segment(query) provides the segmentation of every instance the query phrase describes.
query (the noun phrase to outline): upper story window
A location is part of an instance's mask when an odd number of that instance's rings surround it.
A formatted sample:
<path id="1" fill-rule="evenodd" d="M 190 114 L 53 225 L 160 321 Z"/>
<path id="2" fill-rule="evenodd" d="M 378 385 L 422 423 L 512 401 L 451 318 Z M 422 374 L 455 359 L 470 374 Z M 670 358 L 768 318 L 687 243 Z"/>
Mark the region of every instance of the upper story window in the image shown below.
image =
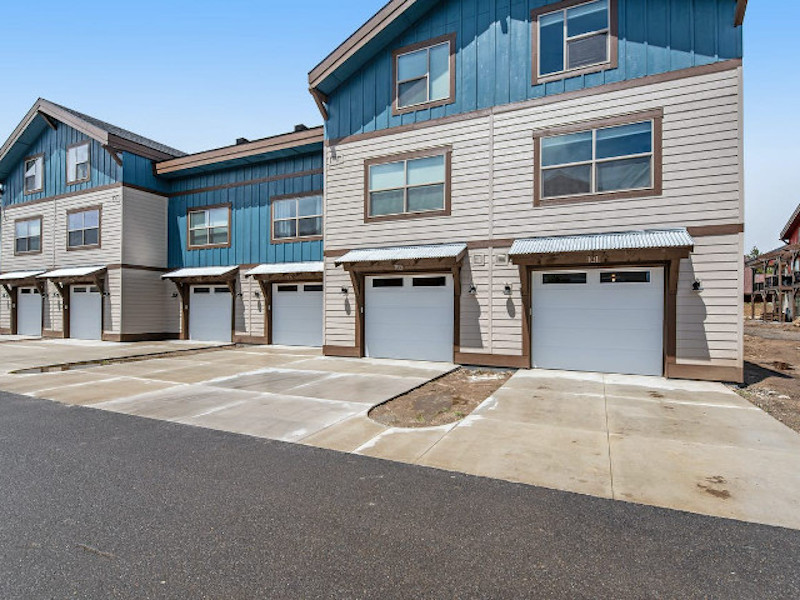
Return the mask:
<path id="1" fill-rule="evenodd" d="M 41 217 L 31 218 L 32 219 L 19 220 L 15 222 L 15 255 L 26 254 L 32 254 L 41 252 L 41 237 L 42 221 Z"/>
<path id="2" fill-rule="evenodd" d="M 273 235 L 273 241 L 291 241 L 301 239 L 319 239 L 323 232 L 323 199 L 321 191 L 297 196 L 277 198 L 272 201 Z"/>
<path id="3" fill-rule="evenodd" d="M 92 207 L 94 208 L 82 209 L 68 212 L 67 216 L 68 234 L 68 249 L 77 249 L 96 248 L 100 246 L 100 207 Z"/>
<path id="4" fill-rule="evenodd" d="M 597 199 L 659 195 L 661 188 L 661 111 L 654 111 L 649 118 L 630 116 L 598 123 L 594 128 L 571 126 L 557 135 L 544 134 L 536 137 L 536 168 L 537 172 L 536 203 L 558 202 L 579 199 Z"/>
<path id="5" fill-rule="evenodd" d="M 594 72 L 615 67 L 617 60 L 616 0 L 568 0 L 557 5 L 544 7 L 533 11 L 532 16 L 534 35 L 533 83 Z"/>
<path id="6" fill-rule="evenodd" d="M 449 214 L 450 208 L 450 148 L 414 153 L 381 159 L 372 160 L 366 162 L 367 196 L 365 200 L 367 220 L 379 218 L 392 218 L 406 216 L 429 216 Z"/>
<path id="7" fill-rule="evenodd" d="M 24 193 L 29 194 L 43 191 L 44 154 L 25 159 L 24 168 Z"/>
<path id="8" fill-rule="evenodd" d="M 231 210 L 230 205 L 224 205 L 188 210 L 188 242 L 189 248 L 197 249 L 202 248 L 225 247 L 230 245 L 230 224 Z"/>
<path id="9" fill-rule="evenodd" d="M 450 103 L 454 101 L 455 34 L 452 34 L 396 50 L 393 54 L 394 68 L 394 99 L 394 112 L 397 114 Z"/>
<path id="10" fill-rule="evenodd" d="M 66 164 L 67 172 L 67 184 L 74 184 L 84 182 L 90 180 L 90 145 L 88 141 L 69 147 L 67 150 Z"/>

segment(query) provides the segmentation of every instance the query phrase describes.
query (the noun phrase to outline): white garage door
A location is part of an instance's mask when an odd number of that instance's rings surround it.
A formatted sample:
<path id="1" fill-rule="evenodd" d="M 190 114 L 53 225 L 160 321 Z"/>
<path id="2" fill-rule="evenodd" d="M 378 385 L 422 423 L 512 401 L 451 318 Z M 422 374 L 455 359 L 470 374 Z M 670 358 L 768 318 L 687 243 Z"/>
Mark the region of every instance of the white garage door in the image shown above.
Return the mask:
<path id="1" fill-rule="evenodd" d="M 218 286 L 194 286 L 191 290 L 189 324 L 190 322 L 190 340 L 216 342 L 232 342 L 232 296 L 228 287 Z"/>
<path id="2" fill-rule="evenodd" d="M 41 337 L 42 331 L 42 298 L 37 288 L 33 287 L 18 288 L 17 295 L 17 333 L 20 335 Z"/>
<path id="3" fill-rule="evenodd" d="M 454 298 L 452 275 L 410 275 L 406 276 L 366 277 L 365 329 L 366 355 L 370 357 L 452 362 L 453 356 Z"/>
<path id="4" fill-rule="evenodd" d="M 533 366 L 538 368 L 630 374 L 659 375 L 663 374 L 663 328 L 664 276 L 662 268 L 640 268 L 636 269 L 602 269 L 577 271 L 537 272 L 533 273 L 532 356 Z"/>
<path id="5" fill-rule="evenodd" d="M 70 287 L 70 337 L 74 339 L 97 340 L 102 339 L 102 296 L 99 289 L 95 286 L 85 285 L 79 285 Z"/>
<path id="6" fill-rule="evenodd" d="M 277 345 L 322 347 L 323 329 L 323 285 L 319 283 L 292 283 L 290 284 L 273 284 L 272 297 L 272 343 Z"/>

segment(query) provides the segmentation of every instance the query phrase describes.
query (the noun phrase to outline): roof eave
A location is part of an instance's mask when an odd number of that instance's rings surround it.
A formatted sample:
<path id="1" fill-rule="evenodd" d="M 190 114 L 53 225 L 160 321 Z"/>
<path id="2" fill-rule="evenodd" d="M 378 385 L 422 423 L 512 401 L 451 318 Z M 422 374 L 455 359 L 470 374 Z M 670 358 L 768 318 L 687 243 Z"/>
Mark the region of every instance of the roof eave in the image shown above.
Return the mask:
<path id="1" fill-rule="evenodd" d="M 734 24 L 737 27 L 742 26 L 744 22 L 747 8 L 748 0 L 737 0 L 737 6 L 736 4 Z"/>
<path id="2" fill-rule="evenodd" d="M 242 144 L 225 147 L 160 162 L 155 165 L 156 175 L 162 175 L 176 174 L 212 164 L 220 164 L 234 160 L 250 157 L 317 144 L 324 144 L 324 131 L 322 127 L 316 127 L 305 130 L 271 137 Z"/>

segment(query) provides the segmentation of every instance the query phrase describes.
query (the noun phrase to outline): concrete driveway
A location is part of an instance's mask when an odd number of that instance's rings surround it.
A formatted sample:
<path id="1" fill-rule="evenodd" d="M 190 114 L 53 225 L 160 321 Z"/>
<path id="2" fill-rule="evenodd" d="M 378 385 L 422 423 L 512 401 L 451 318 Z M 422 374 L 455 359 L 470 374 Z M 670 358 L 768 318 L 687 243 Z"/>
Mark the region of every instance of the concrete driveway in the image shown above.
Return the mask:
<path id="1" fill-rule="evenodd" d="M 142 357 L 167 353 L 189 351 L 223 346 L 220 344 L 176 340 L 164 341 L 120 343 L 69 339 L 45 339 L 3 335 L 0 339 L 0 373 L 7 373 L 13 371 L 46 367 L 68 363 L 98 361 L 135 357 Z"/>
<path id="2" fill-rule="evenodd" d="M 455 368 L 448 364 L 384 360 L 327 358 L 314 349 L 270 347 L 224 348 L 60 372 L 0 376 L 0 390 L 117 412 L 336 450 L 579 493 L 773 525 L 800 528 L 800 436 L 720 384 L 666 380 L 660 378 L 543 371 L 520 371 L 464 421 L 440 427 L 413 429 L 389 428 L 369 419 L 368 412 L 375 405 L 409 391 Z M 42 342 L 26 350 L 26 358 L 16 357 L 16 364 L 32 364 L 38 348 L 43 363 L 62 353 L 84 360 L 113 348 Z M 29 342 L 0 344 L 0 361 L 8 363 L 12 354 Z M 143 345 L 127 349 L 114 347 L 115 352 L 142 352 Z"/>
<path id="3" fill-rule="evenodd" d="M 426 429 L 385 428 L 357 416 L 304 441 L 323 447 L 562 490 L 716 516 L 800 529 L 800 436 L 719 383 L 666 380 L 661 378 L 547 371 L 520 371 L 472 414 L 458 424 Z"/>
<path id="4" fill-rule="evenodd" d="M 364 418 L 371 407 L 417 387 L 455 368 L 449 364 L 367 359 L 362 360 L 321 357 L 319 349 L 255 346 L 244 348 L 227 348 L 202 352 L 55 372 L 0 376 L 0 389 L 74 405 L 92 406 L 99 409 L 290 442 L 296 442 L 354 416 Z M 5 349 L 0 347 L 0 358 Z"/>

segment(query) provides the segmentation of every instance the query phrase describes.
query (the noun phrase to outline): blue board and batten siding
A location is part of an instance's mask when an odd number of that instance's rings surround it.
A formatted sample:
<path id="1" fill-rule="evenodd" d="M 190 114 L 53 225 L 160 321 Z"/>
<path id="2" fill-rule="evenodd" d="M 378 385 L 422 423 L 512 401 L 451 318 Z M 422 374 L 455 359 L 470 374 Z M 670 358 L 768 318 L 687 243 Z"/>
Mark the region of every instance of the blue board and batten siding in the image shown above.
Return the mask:
<path id="1" fill-rule="evenodd" d="M 531 11 L 557 0 L 444 0 L 417 21 L 329 95 L 329 119 L 326 124 L 326 137 L 333 139 L 556 94 L 742 57 L 742 29 L 734 27 L 735 2 L 731 0 L 618 0 L 619 20 L 619 68 L 532 86 Z M 392 71 L 392 50 L 449 33 L 456 33 L 456 101 L 449 105 L 393 116 L 391 107 Z"/>
<path id="2" fill-rule="evenodd" d="M 159 193 L 168 194 L 170 190 L 170 182 L 156 176 L 154 172 L 154 165 L 152 160 L 127 152 L 122 152 L 123 168 L 122 180 L 126 184 L 136 186 Z"/>
<path id="3" fill-rule="evenodd" d="M 321 146 L 319 152 L 305 155 L 173 180 L 169 211 L 169 264 L 171 268 L 311 261 L 322 261 L 323 241 L 294 242 L 271 244 L 270 219 L 271 197 L 323 190 L 323 163 Z M 187 210 L 216 204 L 231 203 L 231 245 L 227 248 L 189 250 L 187 243 Z M 182 192 L 230 185 L 244 184 L 193 193 L 174 195 Z M 260 183 L 243 183 L 264 178 L 277 178 L 271 181 Z M 292 176 L 309 171 L 318 171 L 318 173 Z"/>
<path id="4" fill-rule="evenodd" d="M 122 180 L 122 169 L 104 149 L 100 143 L 63 123 L 59 123 L 57 129 L 46 128 L 26 152 L 26 157 L 44 153 L 44 181 L 43 191 L 32 194 L 24 194 L 24 160 L 21 159 L 5 182 L 3 201 L 5 205 L 18 204 L 81 191 L 88 191 L 94 188 L 116 183 Z M 68 146 L 90 140 L 90 177 L 89 181 L 68 185 L 66 179 L 66 154 Z"/>

